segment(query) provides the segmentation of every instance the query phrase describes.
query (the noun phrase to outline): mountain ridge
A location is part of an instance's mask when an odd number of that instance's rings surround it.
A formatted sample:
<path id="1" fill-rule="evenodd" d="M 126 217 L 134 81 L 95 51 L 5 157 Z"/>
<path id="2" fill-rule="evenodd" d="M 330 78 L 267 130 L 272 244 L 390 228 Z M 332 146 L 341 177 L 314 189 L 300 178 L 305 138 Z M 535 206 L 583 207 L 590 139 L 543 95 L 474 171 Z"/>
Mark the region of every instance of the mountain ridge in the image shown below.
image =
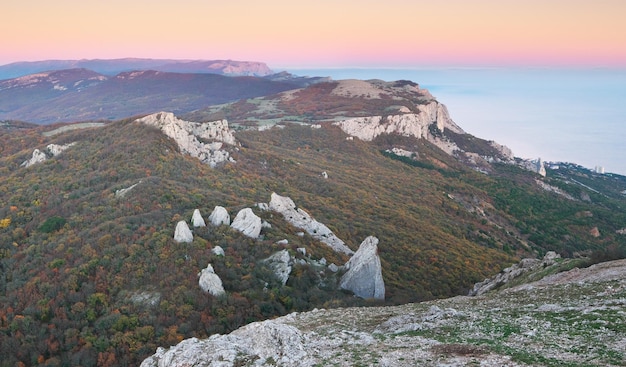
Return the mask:
<path id="1" fill-rule="evenodd" d="M 69 60 L 52 60 L 21 62 L 0 65 L 0 80 L 14 78 L 35 73 L 65 69 L 84 68 L 93 70 L 97 72 L 111 76 L 124 72 L 136 70 L 154 70 L 168 72 L 209 73 L 234 76 L 266 76 L 272 74 L 271 70 L 265 63 L 252 61 L 218 60 L 187 60 L 165 59 L 131 58 L 121 58 L 119 59 L 91 59 Z"/>

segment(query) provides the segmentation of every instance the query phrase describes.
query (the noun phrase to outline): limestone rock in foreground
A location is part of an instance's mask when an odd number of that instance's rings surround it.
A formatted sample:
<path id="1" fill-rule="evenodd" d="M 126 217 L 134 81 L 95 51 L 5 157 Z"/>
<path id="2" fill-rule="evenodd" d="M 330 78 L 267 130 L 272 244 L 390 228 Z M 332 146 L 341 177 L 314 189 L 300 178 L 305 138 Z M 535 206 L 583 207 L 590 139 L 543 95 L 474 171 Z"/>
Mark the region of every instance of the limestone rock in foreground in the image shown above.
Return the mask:
<path id="1" fill-rule="evenodd" d="M 194 366 L 198 367 L 219 366 L 231 366 L 276 364 L 280 366 L 300 366 L 303 358 L 307 356 L 304 346 L 305 339 L 301 331 L 293 326 L 271 320 L 251 323 L 227 335 L 214 335 L 207 339 L 201 340 L 194 338 L 188 339 L 168 349 L 158 348 L 156 353 L 142 362 L 141 367 L 173 367 Z"/>
<path id="2" fill-rule="evenodd" d="M 384 300 L 385 294 L 385 287 L 382 275 L 382 270 L 379 256 L 377 250 L 378 238 L 369 235 L 361 244 L 358 250 L 344 266 L 347 271 L 342 277 L 340 281 L 340 288 L 349 290 L 359 297 L 366 299 L 377 299 Z"/>
<path id="3" fill-rule="evenodd" d="M 272 193 L 269 205 L 269 209 L 282 214 L 286 221 L 296 227 L 304 230 L 314 238 L 326 244 L 334 250 L 340 252 L 350 255 L 354 253 L 350 248 L 346 246 L 344 242 L 335 235 L 328 227 L 312 218 L 308 213 L 297 207 L 291 198 Z"/>
<path id="4" fill-rule="evenodd" d="M 206 225 L 204 219 L 203 219 L 199 210 L 200 209 L 195 209 L 192 216 L 192 221 L 193 227 L 205 227 Z"/>
<path id="5" fill-rule="evenodd" d="M 231 145 L 236 145 L 236 141 L 232 131 L 229 129 L 227 120 L 222 120 L 211 122 L 200 123 L 187 121 L 176 118 L 173 113 L 163 112 L 159 112 L 136 120 L 150 126 L 154 126 L 160 129 L 166 135 L 175 140 L 182 152 L 196 158 L 200 159 L 202 162 L 214 167 L 221 163 L 232 160 L 228 152 L 222 149 L 223 143 Z M 211 141 L 209 144 L 203 141 Z"/>
<path id="6" fill-rule="evenodd" d="M 243 234 L 249 237 L 254 238 L 258 238 L 260 234 L 262 227 L 262 222 L 261 218 L 256 215 L 250 208 L 246 208 L 239 211 L 232 223 L 231 228 L 239 231 Z"/>
<path id="7" fill-rule="evenodd" d="M 223 224 L 228 225 L 230 225 L 230 216 L 225 208 L 221 206 L 216 206 L 213 211 L 208 218 L 210 223 L 214 226 L 219 226 Z"/>
<path id="8" fill-rule="evenodd" d="M 226 294 L 221 280 L 217 274 L 215 274 L 214 270 L 211 264 L 208 264 L 206 268 L 199 273 L 198 272 L 199 280 L 199 285 L 203 291 L 217 297 Z"/>
<path id="9" fill-rule="evenodd" d="M 176 227 L 174 236 L 174 240 L 179 243 L 191 243 L 193 240 L 193 235 L 186 222 L 184 221 L 179 221 Z"/>

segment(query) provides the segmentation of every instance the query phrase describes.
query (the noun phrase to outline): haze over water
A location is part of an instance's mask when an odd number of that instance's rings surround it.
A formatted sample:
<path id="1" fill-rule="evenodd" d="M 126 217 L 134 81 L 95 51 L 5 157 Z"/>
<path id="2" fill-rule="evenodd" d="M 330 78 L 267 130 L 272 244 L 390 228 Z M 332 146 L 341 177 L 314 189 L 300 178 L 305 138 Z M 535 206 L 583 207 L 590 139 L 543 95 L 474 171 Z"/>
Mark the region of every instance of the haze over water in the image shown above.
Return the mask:
<path id="1" fill-rule="evenodd" d="M 453 120 L 467 132 L 483 139 L 494 140 L 511 148 L 517 157 L 576 163 L 591 169 L 600 165 L 608 172 L 626 175 L 625 143 L 626 139 L 626 69 L 489 68 L 432 68 L 410 69 L 287 69 L 296 75 L 329 76 L 336 80 L 348 78 L 393 80 L 406 79 L 419 83 L 421 87 L 429 90 L 438 100 L 446 105 Z"/>

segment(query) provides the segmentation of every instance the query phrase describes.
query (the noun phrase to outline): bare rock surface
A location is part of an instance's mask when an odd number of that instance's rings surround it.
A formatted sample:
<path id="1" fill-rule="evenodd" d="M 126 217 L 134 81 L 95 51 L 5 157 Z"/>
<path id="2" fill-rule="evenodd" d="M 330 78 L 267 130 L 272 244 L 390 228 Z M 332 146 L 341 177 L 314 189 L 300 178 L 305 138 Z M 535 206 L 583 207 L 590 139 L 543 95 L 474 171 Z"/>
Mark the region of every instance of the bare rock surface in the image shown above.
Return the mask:
<path id="1" fill-rule="evenodd" d="M 343 289 L 349 290 L 359 297 L 366 299 L 379 299 L 383 300 L 385 296 L 385 287 L 382 275 L 382 270 L 380 260 L 377 251 L 377 247 L 379 240 L 375 237 L 369 235 L 361 244 L 358 250 L 344 266 L 347 271 L 342 277 L 340 281 L 339 286 Z"/>
<path id="2" fill-rule="evenodd" d="M 192 223 L 193 227 L 204 227 L 207 225 L 206 224 L 199 210 L 200 209 L 195 209 L 192 216 Z"/>
<path id="3" fill-rule="evenodd" d="M 230 225 L 230 216 L 225 208 L 221 206 L 216 206 L 208 218 L 210 223 L 214 226 L 225 225 Z"/>
<path id="4" fill-rule="evenodd" d="M 240 210 L 231 224 L 231 228 L 232 228 L 251 238 L 258 238 L 260 234 L 262 227 L 262 222 L 261 218 L 256 215 L 250 208 L 245 208 Z"/>
<path id="5" fill-rule="evenodd" d="M 193 240 L 193 235 L 186 222 L 184 221 L 179 221 L 176 227 L 174 236 L 174 240 L 179 243 L 191 243 Z"/>
<path id="6" fill-rule="evenodd" d="M 340 252 L 351 255 L 355 253 L 325 225 L 317 221 L 301 208 L 297 208 L 295 204 L 291 198 L 272 193 L 269 205 L 269 209 L 282 214 L 286 221 L 295 227 L 303 229 L 314 238 L 326 244 L 334 250 Z"/>
<path id="7" fill-rule="evenodd" d="M 35 164 L 41 163 L 52 157 L 58 156 L 64 151 L 76 144 L 75 142 L 63 145 L 53 144 L 49 144 L 44 150 L 34 149 L 34 150 L 30 159 L 25 161 L 21 165 L 21 167 L 29 167 Z"/>
<path id="8" fill-rule="evenodd" d="M 220 296 L 226 293 L 225 292 L 222 282 L 218 275 L 215 273 L 213 268 L 211 264 L 208 264 L 206 268 L 199 273 L 198 272 L 199 280 L 199 285 L 202 290 L 214 296 Z"/>
<path id="9" fill-rule="evenodd" d="M 284 249 L 272 255 L 268 258 L 264 260 L 272 269 L 277 278 L 281 281 L 282 285 L 286 284 L 292 269 L 291 264 L 291 257 L 286 249 Z"/>
<path id="10" fill-rule="evenodd" d="M 214 335 L 204 340 L 188 339 L 168 349 L 160 348 L 142 363 L 141 367 L 224 366 L 352 366 L 356 365 L 399 366 L 523 366 L 566 365 L 621 366 L 626 348 L 626 332 L 622 331 L 626 320 L 626 260 L 619 260 L 556 274 L 528 284 L 474 297 L 463 296 L 420 303 L 389 307 L 350 308 L 293 313 L 273 320 L 249 324 L 227 335 Z"/>
<path id="11" fill-rule="evenodd" d="M 480 295 L 507 284 L 526 273 L 536 270 L 540 267 L 546 267 L 555 263 L 558 258 L 559 260 L 561 256 L 552 251 L 546 253 L 546 254 L 542 260 L 526 258 L 528 259 L 522 259 L 519 263 L 505 269 L 493 277 L 475 284 L 472 290 L 470 290 L 469 295 L 472 296 Z"/>
<path id="12" fill-rule="evenodd" d="M 150 126 L 154 126 L 158 128 L 166 135 L 175 140 L 182 152 L 198 159 L 212 167 L 216 167 L 219 164 L 231 160 L 230 155 L 227 151 L 222 149 L 224 143 L 231 145 L 236 145 L 235 137 L 230 129 L 226 120 L 222 120 L 202 123 L 186 121 L 176 118 L 173 113 L 165 112 L 159 112 L 136 120 Z"/>

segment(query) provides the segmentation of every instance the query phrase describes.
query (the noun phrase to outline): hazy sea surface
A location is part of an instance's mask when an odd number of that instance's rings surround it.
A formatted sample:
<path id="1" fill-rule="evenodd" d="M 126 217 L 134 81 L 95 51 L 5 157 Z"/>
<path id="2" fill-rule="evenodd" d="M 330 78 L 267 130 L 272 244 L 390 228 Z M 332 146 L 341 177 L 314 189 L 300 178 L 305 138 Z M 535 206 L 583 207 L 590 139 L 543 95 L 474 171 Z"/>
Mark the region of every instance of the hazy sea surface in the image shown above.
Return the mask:
<path id="1" fill-rule="evenodd" d="M 388 81 L 404 79 L 419 83 L 422 88 L 427 88 L 438 100 L 446 105 L 454 121 L 468 133 L 487 140 L 494 140 L 511 148 L 516 156 L 524 158 L 541 158 L 547 161 L 573 162 L 589 168 L 603 166 L 605 171 L 626 175 L 626 69 L 456 68 L 424 68 L 420 69 L 286 69 L 293 74 L 313 76 L 329 76 L 336 80 L 353 78 L 362 79 L 380 79 Z"/>

